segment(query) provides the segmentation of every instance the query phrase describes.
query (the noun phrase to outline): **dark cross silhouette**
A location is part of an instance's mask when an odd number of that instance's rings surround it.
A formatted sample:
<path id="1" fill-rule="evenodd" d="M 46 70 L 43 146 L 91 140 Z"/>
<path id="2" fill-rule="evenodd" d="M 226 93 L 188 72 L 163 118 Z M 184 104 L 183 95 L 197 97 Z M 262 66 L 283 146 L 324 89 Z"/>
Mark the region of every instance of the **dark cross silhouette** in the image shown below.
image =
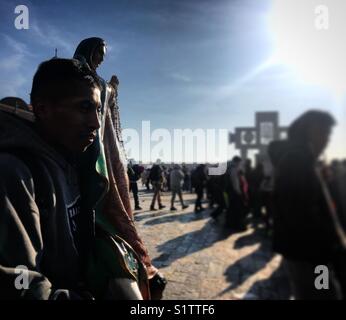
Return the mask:
<path id="1" fill-rule="evenodd" d="M 256 123 L 254 127 L 239 127 L 235 128 L 235 132 L 230 134 L 230 143 L 234 143 L 236 148 L 240 150 L 242 159 L 247 159 L 248 151 L 254 149 L 259 151 L 258 158 L 266 158 L 266 151 L 268 146 L 271 141 L 276 140 L 282 139 L 287 133 L 287 127 L 279 127 L 279 116 L 278 112 L 256 112 L 255 117 L 255 121 Z"/>

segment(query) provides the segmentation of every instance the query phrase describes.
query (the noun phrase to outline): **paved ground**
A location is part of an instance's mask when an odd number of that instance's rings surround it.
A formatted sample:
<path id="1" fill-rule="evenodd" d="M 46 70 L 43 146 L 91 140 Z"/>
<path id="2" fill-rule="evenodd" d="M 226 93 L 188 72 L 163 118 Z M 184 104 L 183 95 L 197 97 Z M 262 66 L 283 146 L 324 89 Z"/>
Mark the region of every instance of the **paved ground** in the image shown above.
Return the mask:
<path id="1" fill-rule="evenodd" d="M 216 222 L 209 217 L 210 211 L 206 210 L 197 215 L 193 212 L 194 195 L 184 193 L 184 198 L 190 207 L 182 211 L 180 205 L 176 202 L 177 212 L 170 212 L 170 193 L 165 193 L 163 197 L 163 203 L 167 207 L 161 211 L 150 212 L 149 209 L 152 193 L 140 192 L 140 204 L 144 210 L 135 212 L 135 219 L 139 232 L 146 244 L 154 264 L 161 269 L 169 281 L 163 299 L 290 299 L 288 284 L 281 262 L 281 257 L 273 254 L 270 249 L 270 241 L 261 225 L 255 228 L 249 224 L 248 229 L 244 232 L 232 234 L 223 227 L 223 218 Z"/>

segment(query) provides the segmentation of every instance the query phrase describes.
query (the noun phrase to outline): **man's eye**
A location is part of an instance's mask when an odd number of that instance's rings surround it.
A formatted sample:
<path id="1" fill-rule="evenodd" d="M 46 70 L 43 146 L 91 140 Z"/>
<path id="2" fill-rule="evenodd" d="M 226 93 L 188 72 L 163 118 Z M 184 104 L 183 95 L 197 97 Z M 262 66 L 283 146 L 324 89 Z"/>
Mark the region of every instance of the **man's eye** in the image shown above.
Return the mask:
<path id="1" fill-rule="evenodd" d="M 102 109 L 102 105 L 98 106 L 98 104 L 94 104 L 94 103 L 89 102 L 87 103 L 82 103 L 80 106 L 80 111 L 83 113 L 87 113 L 97 111 L 97 113 L 101 113 Z"/>
<path id="2" fill-rule="evenodd" d="M 82 106 L 81 104 L 80 110 L 84 113 L 85 113 L 89 112 L 90 108 L 89 105 L 83 104 Z"/>

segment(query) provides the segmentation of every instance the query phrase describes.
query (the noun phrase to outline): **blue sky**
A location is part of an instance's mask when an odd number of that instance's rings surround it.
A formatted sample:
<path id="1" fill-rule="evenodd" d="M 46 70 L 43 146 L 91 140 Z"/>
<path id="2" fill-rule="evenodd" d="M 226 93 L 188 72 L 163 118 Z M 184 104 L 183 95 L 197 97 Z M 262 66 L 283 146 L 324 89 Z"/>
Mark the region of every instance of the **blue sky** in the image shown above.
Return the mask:
<path id="1" fill-rule="evenodd" d="M 296 0 L 275 0 L 283 5 L 275 9 L 271 0 L 159 0 L 69 1 L 23 1 L 29 9 L 29 30 L 17 30 L 14 25 L 16 1 L 0 0 L 0 69 L 2 76 L 0 80 L 0 96 L 16 95 L 28 101 L 32 77 L 39 63 L 52 57 L 57 46 L 59 57 L 72 57 L 77 44 L 86 37 L 97 36 L 104 38 L 108 45 L 107 57 L 97 72 L 107 80 L 115 73 L 120 80 L 119 99 L 123 127 L 140 129 L 142 120 L 151 120 L 151 128 L 203 128 L 226 128 L 232 131 L 235 126 L 253 126 L 255 111 L 279 111 L 281 124 L 286 125 L 307 108 L 321 108 L 332 111 L 339 123 L 328 152 L 328 157 L 345 157 L 346 153 L 343 141 L 346 137 L 345 99 L 343 93 L 337 95 L 326 83 L 307 81 L 302 75 L 301 70 L 287 60 L 273 63 L 272 57 L 278 46 L 275 36 L 281 37 L 290 48 L 301 52 L 307 49 L 295 40 L 300 34 L 304 34 L 304 25 L 299 25 L 299 21 L 314 23 L 314 9 L 320 1 L 306 0 L 304 6 Z M 329 5 L 331 32 L 317 35 L 335 52 L 346 54 L 346 49 L 340 44 L 344 39 L 340 21 L 346 21 L 345 17 L 339 16 L 346 5 L 338 0 L 325 0 Z M 285 35 L 279 26 L 271 24 L 273 14 L 281 21 L 289 23 L 297 21 Z M 316 61 L 318 65 L 327 63 L 326 69 L 334 70 L 327 65 L 334 56 L 330 56 L 328 61 Z M 346 72 L 345 63 L 341 61 L 335 68 Z M 325 77 L 338 77 L 335 73 Z M 335 62 L 342 56 L 336 55 Z"/>

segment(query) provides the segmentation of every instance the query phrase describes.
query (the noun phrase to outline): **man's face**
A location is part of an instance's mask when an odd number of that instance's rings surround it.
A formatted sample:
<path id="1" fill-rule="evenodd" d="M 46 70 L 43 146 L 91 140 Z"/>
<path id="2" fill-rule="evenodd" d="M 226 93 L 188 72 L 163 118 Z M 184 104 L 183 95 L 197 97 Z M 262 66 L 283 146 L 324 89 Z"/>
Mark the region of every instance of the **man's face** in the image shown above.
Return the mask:
<path id="1" fill-rule="evenodd" d="M 85 81 L 76 81 L 72 82 L 72 89 L 68 90 L 70 92 L 66 97 L 62 97 L 58 102 L 52 103 L 47 102 L 43 112 L 41 111 L 39 115 L 41 120 L 43 134 L 45 134 L 48 141 L 64 147 L 69 151 L 74 152 L 84 152 L 92 143 L 96 137 L 96 133 L 100 126 L 99 115 L 101 105 L 100 96 L 100 89 L 91 86 Z"/>

